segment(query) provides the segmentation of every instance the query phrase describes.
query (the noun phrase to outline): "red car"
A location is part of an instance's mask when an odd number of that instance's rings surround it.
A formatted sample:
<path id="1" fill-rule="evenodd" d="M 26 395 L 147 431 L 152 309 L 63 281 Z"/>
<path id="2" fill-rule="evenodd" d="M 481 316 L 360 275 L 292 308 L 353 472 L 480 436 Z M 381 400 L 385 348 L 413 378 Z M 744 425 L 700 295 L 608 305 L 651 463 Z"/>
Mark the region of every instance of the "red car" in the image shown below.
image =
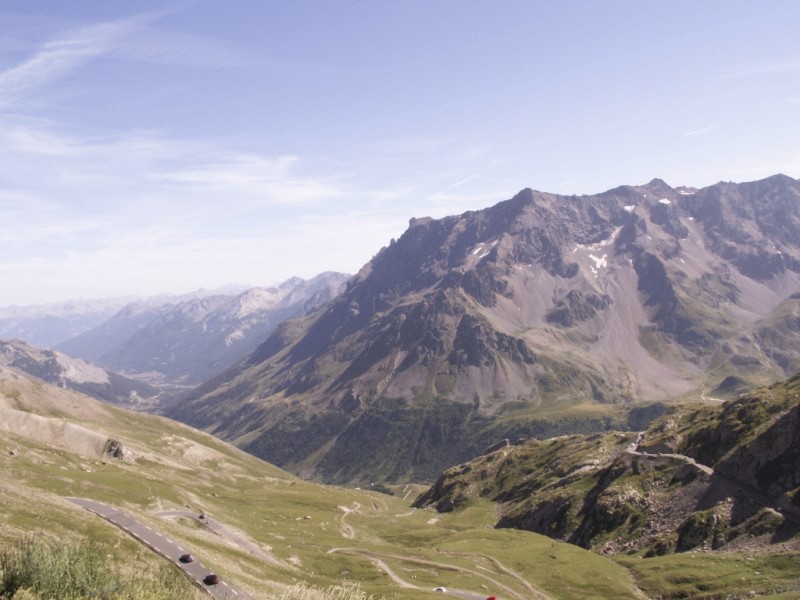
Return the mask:
<path id="1" fill-rule="evenodd" d="M 207 575 L 206 575 L 203 581 L 206 585 L 215 585 L 219 583 L 219 577 L 215 574 L 211 573 Z"/>

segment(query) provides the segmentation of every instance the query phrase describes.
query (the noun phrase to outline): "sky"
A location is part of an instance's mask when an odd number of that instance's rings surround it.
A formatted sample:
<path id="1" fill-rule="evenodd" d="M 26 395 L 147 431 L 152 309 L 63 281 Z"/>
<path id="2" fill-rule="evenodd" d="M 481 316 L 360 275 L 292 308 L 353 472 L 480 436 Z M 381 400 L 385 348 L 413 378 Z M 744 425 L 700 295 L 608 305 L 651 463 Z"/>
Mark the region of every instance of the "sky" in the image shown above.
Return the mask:
<path id="1" fill-rule="evenodd" d="M 307 279 L 323 271 L 354 273 L 407 228 L 410 217 L 441 217 L 491 206 L 527 187 L 565 195 L 601 192 L 623 184 L 643 184 L 658 176 L 671 185 L 705 186 L 720 181 L 751 181 L 779 173 L 800 178 L 800 2 L 580 1 L 334 1 L 190 0 L 167 1 L 0 0 L 0 306 L 40 304 L 75 299 L 180 293 L 232 284 L 270 286 L 296 275 Z"/>

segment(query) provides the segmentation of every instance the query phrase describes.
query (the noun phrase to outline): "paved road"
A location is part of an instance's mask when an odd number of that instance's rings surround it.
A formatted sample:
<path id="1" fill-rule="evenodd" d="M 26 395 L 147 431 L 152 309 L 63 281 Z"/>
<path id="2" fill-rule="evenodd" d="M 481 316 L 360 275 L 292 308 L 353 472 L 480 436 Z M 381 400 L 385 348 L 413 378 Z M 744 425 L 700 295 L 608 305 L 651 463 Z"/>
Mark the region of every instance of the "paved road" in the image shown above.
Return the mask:
<path id="1" fill-rule="evenodd" d="M 638 449 L 645 432 L 638 432 L 637 439 L 625 450 L 632 455 L 654 458 L 663 457 L 680 460 L 692 465 L 709 475 L 721 478 L 732 484 L 760 506 L 770 508 L 781 514 L 786 519 L 800 526 L 800 512 L 791 507 L 777 505 L 776 501 L 758 490 L 730 475 L 716 471 L 711 467 L 697 462 L 692 458 L 686 455 L 667 453 L 650 453 L 642 452 Z"/>
<path id="2" fill-rule="evenodd" d="M 643 452 L 638 449 L 645 432 L 638 432 L 636 440 L 630 444 L 626 451 L 632 455 L 647 457 L 662 457 L 676 459 L 685 462 L 694 466 L 708 475 L 714 475 L 714 470 L 708 466 L 697 462 L 692 458 L 686 455 L 667 453 L 651 453 Z"/>
<path id="3" fill-rule="evenodd" d="M 248 539 L 237 534 L 207 515 L 188 511 L 165 511 L 156 513 L 156 516 L 167 518 L 187 518 L 192 519 L 202 524 L 215 533 L 228 540 L 250 554 L 274 566 L 290 569 L 294 569 L 293 566 L 278 559 L 263 550 L 259 545 Z"/>
<path id="4" fill-rule="evenodd" d="M 129 515 L 109 505 L 85 498 L 69 497 L 68 500 L 94 513 L 120 528 L 160 555 L 176 564 L 181 569 L 202 589 L 206 591 L 214 600 L 252 600 L 250 596 L 241 591 L 236 590 L 220 579 L 217 585 L 205 585 L 202 579 L 212 572 L 197 559 L 190 563 L 180 563 L 179 556 L 191 552 L 171 539 Z"/>

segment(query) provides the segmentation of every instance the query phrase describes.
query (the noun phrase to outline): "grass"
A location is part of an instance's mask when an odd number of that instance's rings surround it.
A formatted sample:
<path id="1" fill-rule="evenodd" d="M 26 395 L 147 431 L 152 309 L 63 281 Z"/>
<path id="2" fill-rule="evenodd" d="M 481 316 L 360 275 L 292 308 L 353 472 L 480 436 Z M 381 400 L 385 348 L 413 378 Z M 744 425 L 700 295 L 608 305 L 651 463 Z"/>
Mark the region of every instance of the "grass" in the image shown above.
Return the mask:
<path id="1" fill-rule="evenodd" d="M 800 552 L 790 552 L 775 554 L 727 553 L 707 554 L 691 552 L 664 556 L 656 559 L 620 558 L 619 563 L 631 571 L 641 589 L 650 596 L 658 596 L 666 600 L 676 598 L 691 598 L 699 600 L 709 600 L 721 598 L 741 598 L 753 591 L 755 596 L 762 597 L 800 598 Z"/>
<path id="2" fill-rule="evenodd" d="M 379 600 L 376 596 L 363 591 L 358 584 L 348 584 L 328 586 L 327 588 L 319 588 L 315 586 L 310 586 L 304 583 L 294 585 L 277 598 L 277 600 Z"/>
<path id="3" fill-rule="evenodd" d="M 167 600 L 201 598 L 200 594 L 188 581 L 166 565 L 161 565 L 154 571 L 129 567 L 130 556 L 110 555 L 104 546 L 91 543 L 74 544 L 57 541 L 45 542 L 28 538 L 17 542 L 0 551 L 0 594 L 13 599 L 24 597 L 31 599 L 88 600 Z"/>
<path id="4" fill-rule="evenodd" d="M 445 514 L 409 508 L 421 486 L 408 496 L 404 486 L 394 487 L 395 497 L 373 491 L 319 485 L 301 480 L 206 435 L 161 418 L 103 407 L 97 420 L 81 416 L 80 424 L 118 439 L 137 454 L 136 462 L 125 462 L 82 456 L 0 431 L 0 543 L 10 547 L 32 535 L 48 539 L 57 538 L 74 548 L 86 548 L 86 539 L 96 539 L 103 556 L 136 555 L 137 568 L 148 573 L 171 573 L 181 579 L 179 571 L 113 526 L 65 501 L 62 496 L 77 495 L 109 502 L 185 545 L 202 561 L 227 581 L 257 599 L 338 600 L 412 600 L 442 598 L 432 589 L 439 584 L 505 598 L 535 598 L 530 585 L 554 598 L 637 598 L 637 592 L 629 572 L 634 572 L 641 588 L 651 591 L 659 586 L 656 570 L 663 559 L 641 559 L 631 566 L 528 532 L 492 528 L 497 519 L 495 505 L 483 498 L 470 499 L 457 513 Z M 155 512 L 175 509 L 204 512 L 270 553 L 282 566 L 265 563 L 189 519 L 162 519 Z M 540 442 L 550 448 L 543 460 L 566 472 L 629 440 L 604 434 L 569 454 L 565 439 Z M 418 589 L 401 588 L 376 564 L 381 559 L 396 575 Z M 24 389 L 14 400 L 24 409 L 27 400 Z M 57 416 L 78 422 L 66 409 Z M 107 565 L 113 572 L 116 558 Z M 16 449 L 13 456 L 3 448 Z"/>

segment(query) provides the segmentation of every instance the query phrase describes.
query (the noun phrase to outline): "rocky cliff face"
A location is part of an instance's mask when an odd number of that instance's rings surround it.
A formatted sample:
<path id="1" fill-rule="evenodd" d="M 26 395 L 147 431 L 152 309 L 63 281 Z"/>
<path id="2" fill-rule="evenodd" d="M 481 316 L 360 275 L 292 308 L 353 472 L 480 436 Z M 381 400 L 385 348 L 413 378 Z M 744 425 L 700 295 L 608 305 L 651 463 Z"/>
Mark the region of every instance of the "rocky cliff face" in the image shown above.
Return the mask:
<path id="1" fill-rule="evenodd" d="M 745 548 L 780 542 L 800 548 L 800 461 L 800 375 L 725 404 L 675 406 L 643 433 L 613 433 L 528 441 L 515 445 L 501 444 L 476 459 L 445 471 L 431 488 L 414 502 L 416 507 L 433 507 L 440 511 L 457 510 L 473 497 L 487 497 L 498 504 L 498 526 L 525 529 L 606 553 L 643 551 L 652 555 L 694 549 Z"/>
<path id="2" fill-rule="evenodd" d="M 470 455 L 497 437 L 539 434 L 542 410 L 590 402 L 623 407 L 639 400 L 661 400 L 739 372 L 763 379 L 784 376 L 800 368 L 796 320 L 800 282 L 800 182 L 782 175 L 751 184 L 718 184 L 702 190 L 676 189 L 657 179 L 643 186 L 625 186 L 594 196 L 567 197 L 527 190 L 493 207 L 442 219 L 412 219 L 407 231 L 366 265 L 336 301 L 304 320 L 286 324 L 248 358 L 221 377 L 200 387 L 172 411 L 172 416 L 210 430 L 277 464 L 328 480 L 377 479 L 428 474 Z M 445 427 L 465 434 L 462 441 L 430 431 L 424 424 L 440 410 L 451 416 Z M 382 443 L 395 436 L 404 439 L 403 452 L 385 455 Z M 381 440 L 359 434 L 377 420 L 386 424 Z M 608 424 L 585 421 L 575 426 L 585 431 L 607 428 Z M 372 461 L 342 464 L 341 457 L 369 456 Z"/>

